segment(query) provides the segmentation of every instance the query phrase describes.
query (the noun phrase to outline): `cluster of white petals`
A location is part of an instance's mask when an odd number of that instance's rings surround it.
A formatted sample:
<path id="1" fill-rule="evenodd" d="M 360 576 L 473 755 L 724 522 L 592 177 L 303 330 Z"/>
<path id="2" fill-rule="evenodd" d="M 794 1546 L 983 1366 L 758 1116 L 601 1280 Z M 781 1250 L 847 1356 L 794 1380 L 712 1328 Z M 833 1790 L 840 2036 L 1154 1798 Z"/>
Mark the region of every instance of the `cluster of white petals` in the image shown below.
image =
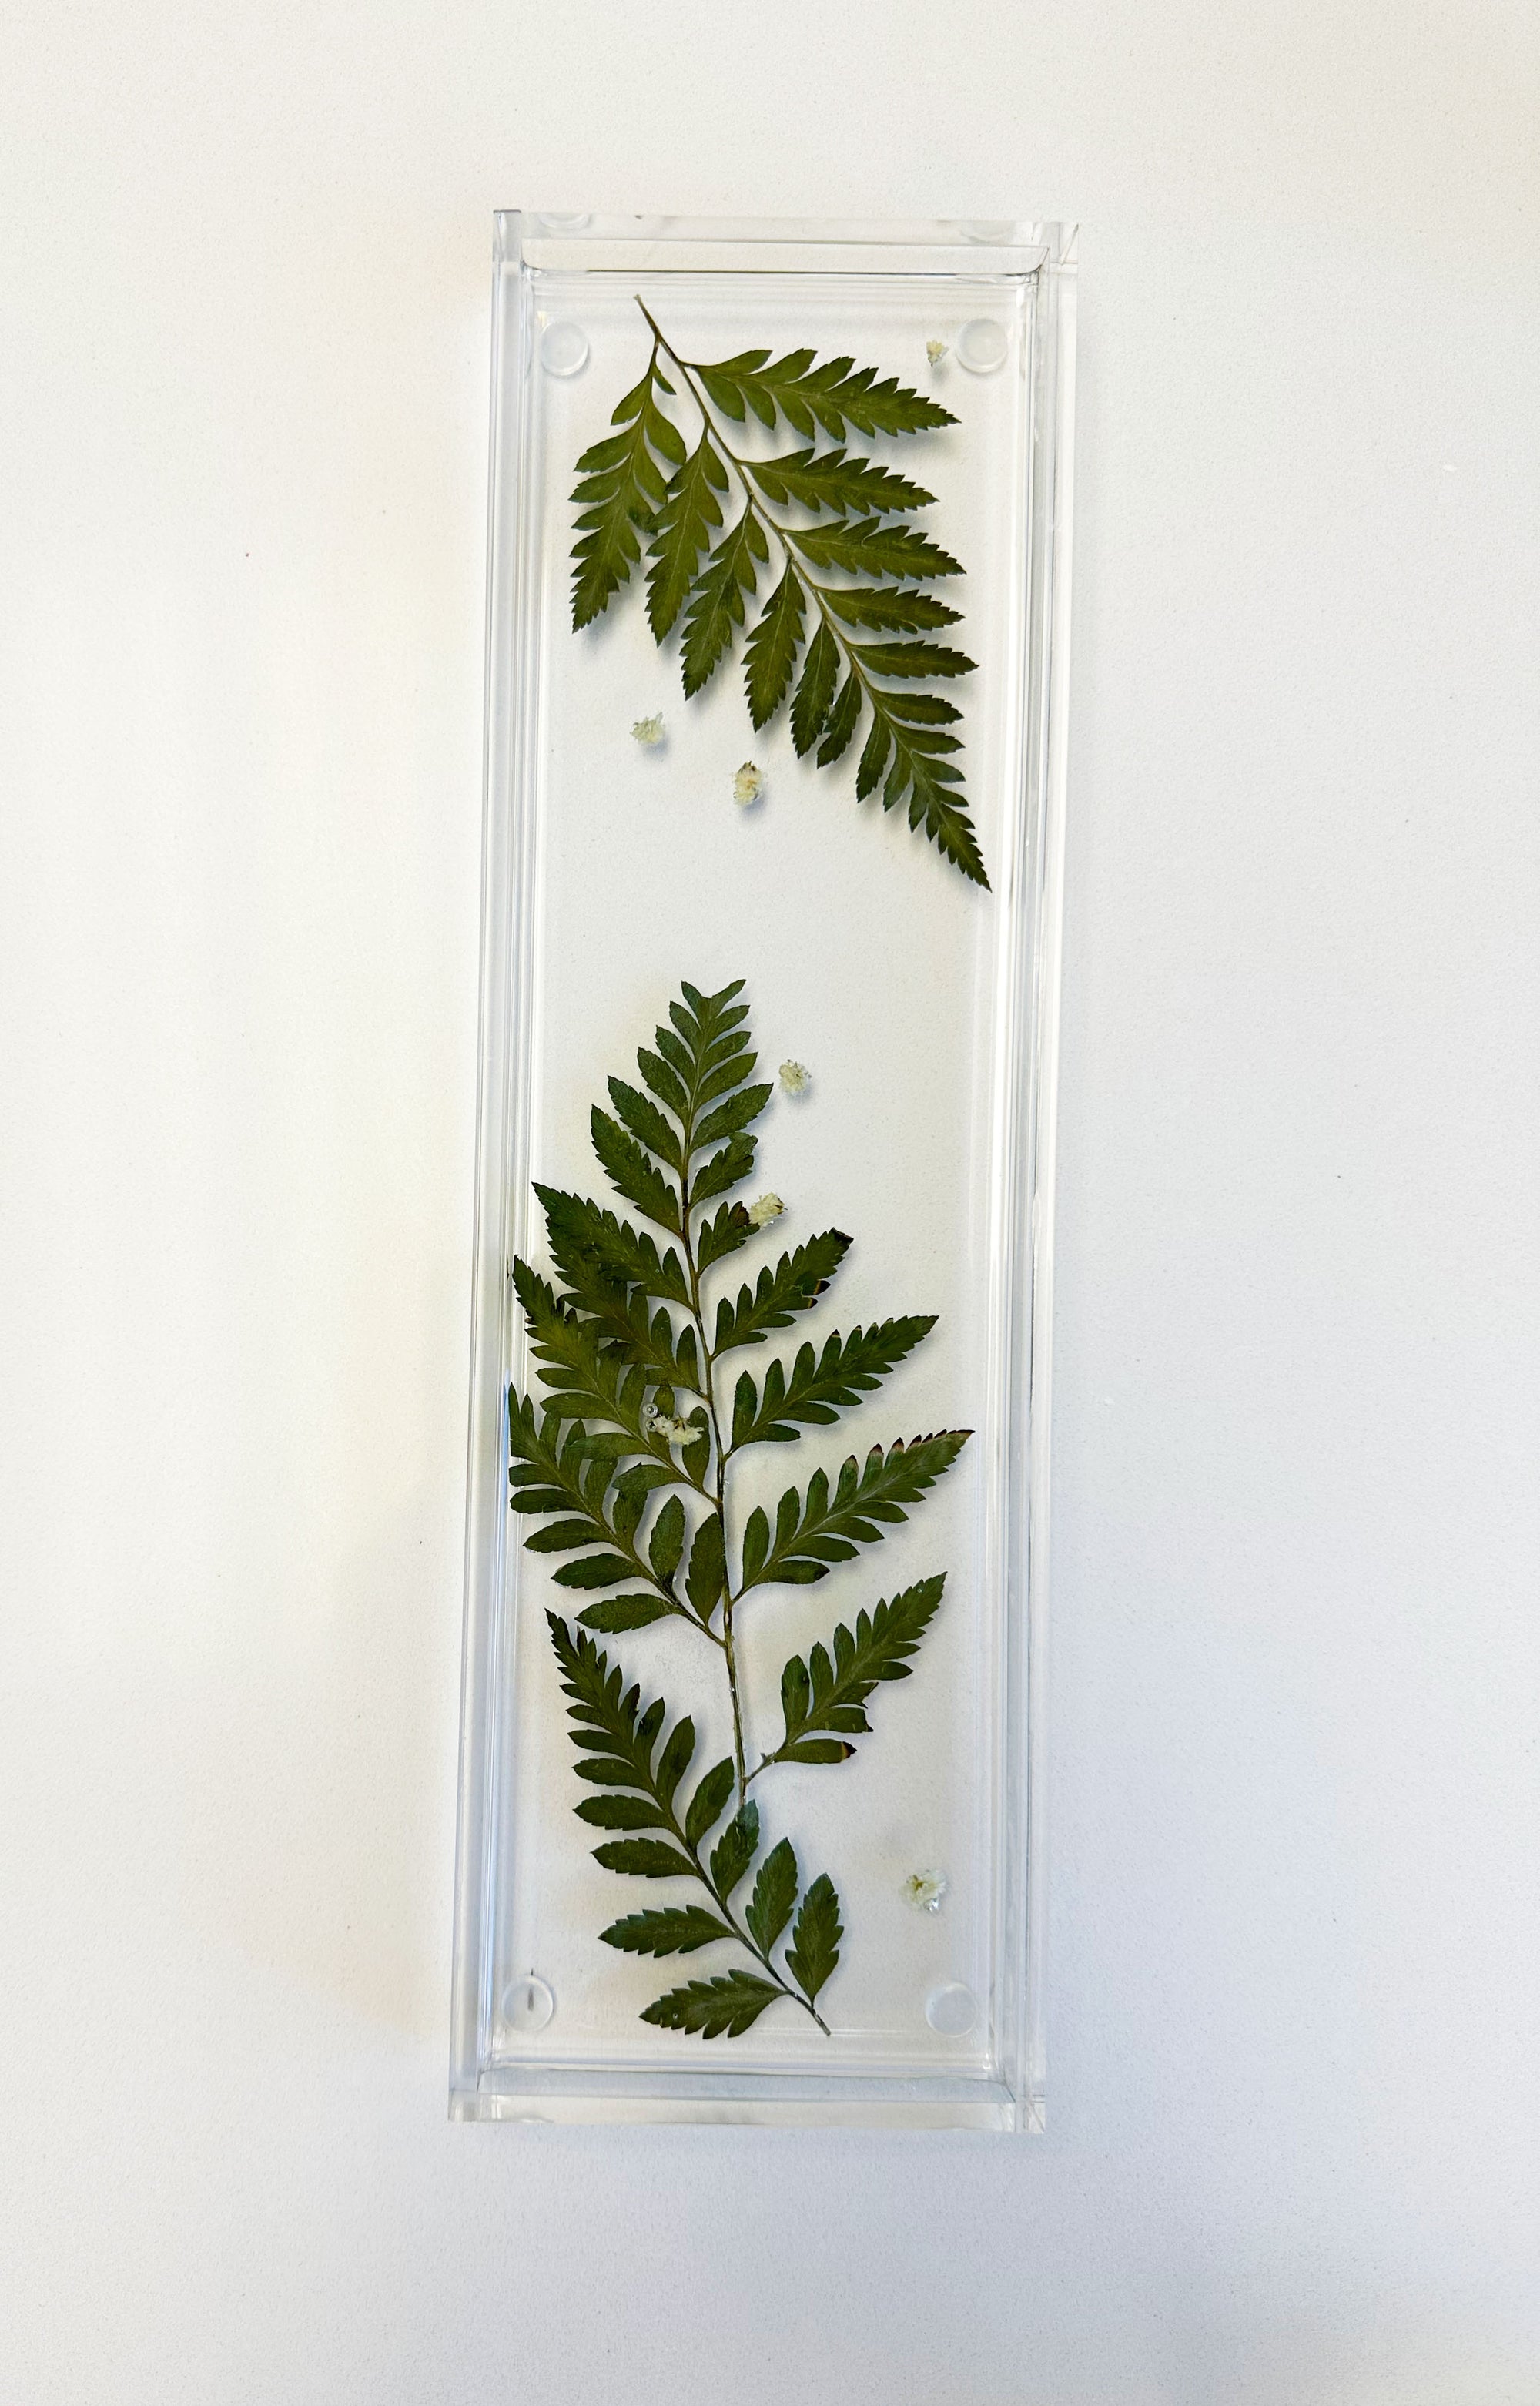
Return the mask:
<path id="1" fill-rule="evenodd" d="M 922 1869 L 911 1873 L 903 1882 L 903 1892 L 906 1900 L 914 1910 L 934 1914 L 939 1910 L 949 1885 L 946 1874 L 939 1869 Z"/>
<path id="2" fill-rule="evenodd" d="M 644 748 L 656 748 L 663 742 L 665 729 L 661 712 L 643 717 L 633 723 L 631 732 L 637 743 Z"/>
<path id="3" fill-rule="evenodd" d="M 792 1097 L 799 1097 L 807 1093 L 812 1083 L 812 1074 L 806 1066 L 795 1060 L 788 1059 L 780 1066 L 779 1080 L 784 1092 Z"/>
<path id="4" fill-rule="evenodd" d="M 747 1215 L 752 1225 L 756 1230 L 762 1230 L 782 1215 L 785 1208 L 781 1197 L 772 1192 L 767 1192 L 749 1206 Z"/>
<path id="5" fill-rule="evenodd" d="M 927 341 L 925 347 L 928 361 L 932 369 L 938 367 L 947 352 L 948 347 L 944 342 L 934 338 Z"/>
<path id="6" fill-rule="evenodd" d="M 681 1444 L 688 1442 L 699 1433 L 691 1423 L 682 1419 L 662 1413 L 652 1403 L 643 1408 L 642 1422 L 643 1430 L 647 1435 L 660 1436 L 669 1442 Z"/>
<path id="7" fill-rule="evenodd" d="M 740 807 L 747 807 L 755 803 L 759 798 L 763 788 L 763 776 L 758 767 L 753 761 L 744 761 L 734 774 L 732 785 L 732 799 Z"/>

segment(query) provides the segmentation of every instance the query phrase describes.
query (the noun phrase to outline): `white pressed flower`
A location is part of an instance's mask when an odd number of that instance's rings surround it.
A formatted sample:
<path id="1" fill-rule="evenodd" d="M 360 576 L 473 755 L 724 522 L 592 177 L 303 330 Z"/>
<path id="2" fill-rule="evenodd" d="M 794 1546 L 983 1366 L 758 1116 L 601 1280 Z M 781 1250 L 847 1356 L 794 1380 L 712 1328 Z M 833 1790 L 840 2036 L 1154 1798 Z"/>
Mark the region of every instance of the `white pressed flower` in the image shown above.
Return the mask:
<path id="1" fill-rule="evenodd" d="M 903 1881 L 903 1893 L 908 1904 L 915 1910 L 934 1914 L 939 1910 L 949 1885 L 946 1874 L 939 1869 L 921 1869 L 911 1873 Z"/>
<path id="2" fill-rule="evenodd" d="M 671 1443 L 686 1443 L 699 1433 L 689 1422 L 662 1413 L 650 1403 L 644 1408 L 642 1418 L 644 1434 L 660 1436 Z"/>
<path id="3" fill-rule="evenodd" d="M 753 761 L 745 761 L 735 772 L 732 784 L 732 798 L 739 806 L 747 808 L 759 799 L 763 785 L 762 772 Z"/>
<path id="4" fill-rule="evenodd" d="M 782 1088 L 790 1097 L 799 1097 L 808 1091 L 812 1083 L 812 1075 L 806 1066 L 797 1061 L 788 1059 L 780 1066 L 779 1078 Z"/>
<path id="5" fill-rule="evenodd" d="M 784 1209 L 782 1199 L 772 1192 L 767 1192 L 749 1206 L 747 1215 L 752 1226 L 756 1230 L 762 1230 L 782 1215 Z"/>
<path id="6" fill-rule="evenodd" d="M 664 725 L 661 713 L 657 713 L 632 723 L 631 732 L 638 743 L 644 748 L 657 748 L 664 740 Z"/>
<path id="7" fill-rule="evenodd" d="M 948 346 L 939 339 L 931 339 L 926 342 L 925 347 L 928 361 L 932 369 L 937 368 L 947 353 Z"/>

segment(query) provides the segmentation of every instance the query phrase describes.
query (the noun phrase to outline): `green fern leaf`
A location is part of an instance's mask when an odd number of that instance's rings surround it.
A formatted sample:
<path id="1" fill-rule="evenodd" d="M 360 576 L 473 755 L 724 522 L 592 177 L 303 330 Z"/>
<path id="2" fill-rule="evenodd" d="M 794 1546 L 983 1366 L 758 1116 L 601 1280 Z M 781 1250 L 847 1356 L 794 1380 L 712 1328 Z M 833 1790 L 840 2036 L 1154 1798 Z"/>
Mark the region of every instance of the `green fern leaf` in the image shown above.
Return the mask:
<path id="1" fill-rule="evenodd" d="M 701 1224 L 697 1236 L 698 1266 L 702 1272 L 742 1248 L 754 1233 L 754 1226 L 742 1201 L 723 1205 L 714 1217 Z"/>
<path id="2" fill-rule="evenodd" d="M 586 1565 L 565 1565 L 554 1575 L 560 1585 L 586 1587 L 648 1578 L 649 1573 L 615 1520 L 614 1498 L 621 1493 L 614 1458 L 593 1452 L 580 1427 L 561 1437 L 562 1407 L 553 1407 L 542 1418 L 529 1400 L 510 1388 L 510 1503 L 516 1512 L 562 1515 L 526 1541 L 531 1551 L 565 1551 L 598 1546 L 601 1551 L 586 1556 Z M 637 1468 L 651 1479 L 655 1465 L 643 1465 Z M 677 1475 L 659 1466 L 659 1478 Z"/>
<path id="3" fill-rule="evenodd" d="M 794 1488 L 784 1494 L 778 1507 L 774 1532 L 761 1567 L 749 1574 L 748 1523 L 744 1538 L 745 1586 L 771 1582 L 803 1584 L 821 1579 L 834 1563 L 853 1559 L 860 1546 L 882 1541 L 888 1526 L 907 1519 L 907 1507 L 925 1493 L 955 1459 L 971 1432 L 949 1431 L 871 1449 L 863 1465 L 854 1454 L 842 1465 L 832 1495 L 827 1473 L 814 1471 L 804 1498 Z"/>
<path id="4" fill-rule="evenodd" d="M 595 1858 L 603 1867 L 624 1875 L 651 1878 L 697 1876 L 696 1868 L 690 1859 L 676 1847 L 659 1840 L 639 1837 L 605 1842 L 593 1850 Z"/>
<path id="5" fill-rule="evenodd" d="M 595 1154 L 618 1192 L 654 1222 L 677 1236 L 682 1231 L 678 1191 L 656 1168 L 637 1141 L 596 1105 L 589 1115 Z"/>
<path id="6" fill-rule="evenodd" d="M 625 1916 L 600 1932 L 601 1941 L 623 1951 L 657 1957 L 693 1952 L 709 1944 L 734 1937 L 736 1933 L 715 1915 L 702 1907 L 693 1906 L 645 1910 Z"/>
<path id="7" fill-rule="evenodd" d="M 652 547 L 653 565 L 648 575 L 648 617 L 656 641 L 661 644 L 672 628 L 695 581 L 700 559 L 711 545 L 714 530 L 724 522 L 718 495 L 728 490 L 728 471 L 706 432 L 671 481 L 657 516 Z"/>
<path id="8" fill-rule="evenodd" d="M 692 1541 L 685 1589 L 697 1618 L 704 1624 L 708 1622 L 722 1594 L 725 1582 L 725 1553 L 722 1521 L 714 1510 L 701 1521 Z"/>
<path id="9" fill-rule="evenodd" d="M 615 1307 L 601 1317 L 583 1319 L 521 1260 L 515 1259 L 514 1280 L 542 1382 L 553 1390 L 567 1418 L 599 1421 L 633 1438 L 635 1452 L 651 1452 L 666 1464 L 666 1451 L 653 1440 L 643 1419 L 648 1377 L 700 1393 L 702 1376 L 692 1329 L 678 1333 L 661 1309 L 649 1323 L 644 1304 Z"/>
<path id="10" fill-rule="evenodd" d="M 648 1545 L 649 1562 L 655 1576 L 665 1583 L 671 1581 L 683 1555 L 685 1532 L 685 1518 L 683 1505 L 678 1495 L 671 1495 L 662 1506 L 653 1525 Z"/>
<path id="11" fill-rule="evenodd" d="M 816 742 L 835 696 L 841 665 L 840 649 L 827 623 L 821 620 L 807 650 L 793 702 L 791 720 L 794 747 L 799 757 L 805 755 Z"/>
<path id="12" fill-rule="evenodd" d="M 788 1840 L 784 1839 L 769 1853 L 756 1876 L 752 1900 L 744 1916 L 749 1932 L 764 1953 L 768 1955 L 784 1930 L 798 1899 L 798 1873 L 796 1855 Z"/>
<path id="13" fill-rule="evenodd" d="M 690 1298 L 679 1257 L 671 1247 L 660 1255 L 652 1237 L 590 1201 L 535 1182 L 534 1190 L 544 1208 L 552 1259 L 564 1282 L 578 1291 L 597 1275 L 617 1287 L 638 1287 L 647 1295 L 687 1306 Z"/>
<path id="14" fill-rule="evenodd" d="M 686 611 L 681 658 L 683 685 L 686 696 L 693 696 L 709 682 L 744 624 L 747 601 L 756 593 L 759 569 L 770 562 L 769 542 L 755 514 L 747 511 L 718 545 L 693 588 Z"/>
<path id="15" fill-rule="evenodd" d="M 903 525 L 884 525 L 879 517 L 869 517 L 837 526 L 805 530 L 798 538 L 798 551 L 814 566 L 883 577 L 919 576 L 925 578 L 962 574 L 961 563 L 917 529 Z"/>
<path id="16" fill-rule="evenodd" d="M 713 1348 L 714 1358 L 743 1346 L 762 1343 L 768 1331 L 789 1324 L 798 1313 L 810 1309 L 826 1291 L 852 1241 L 841 1230 L 828 1230 L 782 1255 L 772 1269 L 768 1264 L 760 1269 L 754 1289 L 742 1284 L 734 1302 L 724 1297 L 718 1305 Z"/>
<path id="17" fill-rule="evenodd" d="M 738 1970 L 709 1980 L 694 1981 L 670 1991 L 643 2010 L 641 2018 L 656 2026 L 695 2033 L 707 2040 L 724 2035 L 740 2036 L 785 1991 L 756 1974 Z"/>
<path id="18" fill-rule="evenodd" d="M 637 1687 L 626 1688 L 619 1664 L 613 1665 L 586 1634 L 573 1635 L 557 1614 L 546 1615 L 576 1744 L 586 1749 L 588 1758 L 579 1774 L 600 1785 L 633 1790 L 651 1808 L 648 1826 L 669 1828 L 672 1816 L 658 1796 L 653 1768 L 654 1749 L 667 1709 L 660 1698 L 643 1711 Z"/>
<path id="19" fill-rule="evenodd" d="M 589 1825 L 606 1829 L 635 1830 L 665 1826 L 657 1804 L 647 1798 L 602 1790 L 596 1795 L 584 1797 L 574 1807 L 575 1815 Z"/>
<path id="20" fill-rule="evenodd" d="M 789 563 L 771 595 L 745 646 L 745 685 L 753 727 L 760 729 L 778 710 L 791 678 L 801 641 L 806 614 L 806 596 L 797 571 Z"/>
<path id="21" fill-rule="evenodd" d="M 817 425 L 838 441 L 851 429 L 864 435 L 910 433 L 955 423 L 953 414 L 892 378 L 878 380 L 873 370 L 855 371 L 851 358 L 837 358 L 814 368 L 812 350 L 803 348 L 772 362 L 767 350 L 751 350 L 698 370 L 711 398 L 728 418 L 741 423 L 749 410 L 772 428 L 778 413 L 800 434 L 811 438 Z"/>
<path id="22" fill-rule="evenodd" d="M 717 1143 L 724 1138 L 736 1135 L 761 1115 L 773 1091 L 768 1083 L 742 1088 L 705 1112 L 694 1128 L 692 1150 Z M 746 1055 L 747 1065 L 752 1066 L 754 1055 Z"/>
<path id="23" fill-rule="evenodd" d="M 725 1192 L 744 1180 L 753 1172 L 756 1157 L 756 1143 L 752 1137 L 741 1133 L 733 1137 L 726 1146 L 711 1156 L 695 1176 L 692 1188 L 693 1200 L 698 1202 Z"/>
<path id="24" fill-rule="evenodd" d="M 577 1616 L 579 1626 L 601 1635 L 614 1635 L 646 1626 L 677 1611 L 677 1607 L 656 1596 L 632 1594 L 608 1599 L 586 1608 Z"/>
<path id="25" fill-rule="evenodd" d="M 618 1078 L 611 1077 L 606 1083 L 615 1116 L 637 1140 L 661 1158 L 668 1167 L 677 1171 L 684 1168 L 681 1137 L 650 1097 L 643 1094 Z"/>
<path id="26" fill-rule="evenodd" d="M 789 1378 L 780 1361 L 767 1366 L 761 1391 L 747 1371 L 740 1375 L 734 1401 L 732 1441 L 735 1448 L 761 1442 L 784 1442 L 795 1439 L 798 1429 L 791 1423 L 827 1424 L 874 1389 L 936 1325 L 936 1315 L 911 1315 L 827 1337 L 819 1352 L 807 1341 L 798 1350 Z"/>
<path id="27" fill-rule="evenodd" d="M 900 587 L 828 587 L 824 598 L 828 607 L 842 623 L 859 629 L 904 633 L 932 630 L 958 623 L 962 614 L 941 600 L 919 591 Z"/>
<path id="28" fill-rule="evenodd" d="M 685 446 L 676 428 L 657 403 L 657 375 L 656 351 L 645 376 L 618 404 L 612 422 L 628 430 L 591 447 L 576 462 L 581 475 L 572 498 L 582 505 L 577 520 L 578 537 L 573 547 L 572 624 L 578 630 L 602 613 L 629 578 L 640 558 L 641 535 L 649 531 L 666 495 L 666 472 L 685 460 Z"/>
<path id="29" fill-rule="evenodd" d="M 887 771 L 883 793 L 883 808 L 892 808 L 909 793 L 911 827 L 923 827 L 929 839 L 971 881 L 986 887 L 988 881 L 970 818 L 959 793 L 951 790 L 961 784 L 958 771 L 937 754 L 957 746 L 932 725 L 908 723 L 921 715 L 911 705 L 926 704 L 922 716 L 932 723 L 957 716 L 952 706 L 928 696 L 898 697 L 873 686 L 868 689 L 874 715 L 857 774 L 857 799 L 869 795 Z"/>
<path id="30" fill-rule="evenodd" d="M 649 1377 L 700 1393 L 702 1373 L 692 1328 L 677 1331 L 665 1309 L 650 1314 L 641 1293 L 628 1296 L 578 1265 L 579 1293 L 558 1295 L 522 1261 L 515 1259 L 514 1282 L 530 1332 L 542 1382 L 570 1397 L 569 1416 L 608 1420 L 642 1440 L 642 1387 L 627 1375 L 628 1365 L 642 1366 Z"/>
<path id="31" fill-rule="evenodd" d="M 814 2001 L 839 1963 L 839 1945 L 842 1935 L 838 1895 L 827 1875 L 821 1875 L 810 1887 L 798 1910 L 785 1962 L 810 2003 Z"/>
<path id="32" fill-rule="evenodd" d="M 784 1729 L 782 1743 L 767 1760 L 774 1762 L 827 1762 L 843 1760 L 855 1751 L 849 1739 L 870 1731 L 865 1706 L 876 1684 L 910 1677 L 910 1662 L 940 1603 L 946 1575 L 937 1574 L 880 1603 L 872 1613 L 861 1610 L 854 1632 L 841 1622 L 833 1632 L 833 1658 L 822 1644 L 814 1645 L 806 1660 L 794 1656 L 784 1667 L 781 1687 Z"/>
<path id="33" fill-rule="evenodd" d="M 757 1806 L 751 1801 L 742 1805 L 728 1825 L 713 1851 L 710 1861 L 712 1882 L 719 1898 L 726 1902 L 745 1875 L 758 1846 L 759 1825 Z"/>
<path id="34" fill-rule="evenodd" d="M 729 1757 L 720 1762 L 703 1776 L 698 1785 L 687 1812 L 685 1828 L 687 1843 L 697 1848 L 720 1818 L 731 1796 L 735 1776 L 734 1762 Z"/>
<path id="35" fill-rule="evenodd" d="M 825 723 L 824 735 L 816 756 L 818 765 L 827 766 L 839 759 L 849 746 L 860 716 L 865 692 L 860 679 L 854 672 L 845 681 Z"/>
<path id="36" fill-rule="evenodd" d="M 931 505 L 936 497 L 905 476 L 840 449 L 818 452 L 811 448 L 785 454 L 771 461 L 755 462 L 750 473 L 766 498 L 781 505 L 795 502 L 813 511 L 828 510 L 841 515 L 864 512 L 882 514 Z"/>
<path id="37" fill-rule="evenodd" d="M 853 647 L 868 674 L 892 678 L 955 677 L 972 672 L 977 663 L 955 648 L 921 639 L 913 641 L 858 644 Z"/>
<path id="38" fill-rule="evenodd" d="M 569 1588 L 584 1590 L 623 1582 L 634 1576 L 635 1566 L 622 1556 L 602 1552 L 562 1564 L 553 1574 L 556 1583 Z"/>

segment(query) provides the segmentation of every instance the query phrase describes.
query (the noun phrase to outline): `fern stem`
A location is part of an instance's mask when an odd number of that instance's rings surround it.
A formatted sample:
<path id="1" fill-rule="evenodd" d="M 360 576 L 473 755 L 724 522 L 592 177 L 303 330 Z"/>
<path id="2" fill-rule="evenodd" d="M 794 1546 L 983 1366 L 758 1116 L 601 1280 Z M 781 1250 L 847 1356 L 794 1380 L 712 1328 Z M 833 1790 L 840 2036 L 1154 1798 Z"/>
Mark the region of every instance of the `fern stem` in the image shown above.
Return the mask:
<path id="1" fill-rule="evenodd" d="M 723 1533 L 723 1628 L 721 1635 L 701 1624 L 725 1655 L 731 1705 L 737 1792 L 740 1808 L 745 1799 L 748 1781 L 741 1694 L 733 1634 L 733 1596 L 727 1548 L 726 1469 L 730 1449 L 725 1451 L 714 1396 L 714 1353 L 708 1337 L 700 1296 L 700 1275 L 694 1249 L 689 1170 L 697 1112 L 696 1097 L 692 1089 L 682 1138 L 681 1196 L 682 1235 L 690 1299 L 689 1307 L 698 1335 L 704 1384 L 703 1392 L 712 1433 L 714 1494 L 700 1481 L 699 1490 L 713 1503 Z"/>

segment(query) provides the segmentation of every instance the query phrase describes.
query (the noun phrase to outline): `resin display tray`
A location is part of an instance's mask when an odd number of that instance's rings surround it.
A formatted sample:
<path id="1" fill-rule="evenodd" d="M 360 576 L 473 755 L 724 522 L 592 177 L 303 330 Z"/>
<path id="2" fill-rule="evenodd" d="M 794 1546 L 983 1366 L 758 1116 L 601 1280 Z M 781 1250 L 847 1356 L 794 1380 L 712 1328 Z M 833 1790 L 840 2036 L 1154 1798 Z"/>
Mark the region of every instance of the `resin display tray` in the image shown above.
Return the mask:
<path id="1" fill-rule="evenodd" d="M 452 2099 L 458 2116 L 1037 2127 L 1042 2102 L 1040 1648 L 1044 1633 L 1053 1084 L 1063 798 L 1073 251 L 1059 227 L 755 225 L 502 217 L 497 222 L 480 1112 Z M 937 1328 L 855 1411 L 744 1459 L 735 1515 L 877 1443 L 943 1428 L 974 1432 L 957 1464 L 883 1545 L 813 1583 L 766 1590 L 741 1621 L 744 1720 L 761 1748 L 779 1734 L 782 1665 L 903 1586 L 944 1568 L 946 1594 L 906 1677 L 880 1685 L 854 1760 L 779 1766 L 756 1793 L 805 1865 L 835 1878 L 845 1932 L 813 2020 L 777 2005 L 741 2035 L 704 2040 L 640 2018 L 661 1988 L 725 1968 L 709 1951 L 663 1963 L 599 1943 L 615 1915 L 685 1899 L 596 1865 L 545 1616 L 583 1606 L 508 1510 L 508 1383 L 539 1392 L 510 1271 L 519 1254 L 550 1275 L 533 1180 L 635 1213 L 607 1188 L 589 1144 L 588 1115 L 689 981 L 708 994 L 742 978 L 764 1078 L 790 1059 L 812 1073 L 805 1095 L 776 1090 L 757 1123 L 754 1182 L 786 1205 L 773 1229 L 713 1274 L 715 1297 L 823 1228 L 849 1233 L 850 1253 L 806 1323 L 774 1333 L 749 1366 L 891 1314 L 937 1314 Z M 946 590 L 976 670 L 958 685 L 968 795 L 990 886 L 971 885 L 879 797 L 855 802 L 855 750 L 834 768 L 796 757 L 785 710 L 757 734 L 748 722 L 740 656 L 694 701 L 681 692 L 677 636 L 655 645 L 638 584 L 580 634 L 571 625 L 574 464 L 647 364 L 640 297 L 688 359 L 723 360 L 754 347 L 851 357 L 940 401 L 958 421 L 940 433 L 861 446 L 936 494 L 921 522 L 967 569 Z M 642 1691 L 694 1716 L 697 1776 L 733 1736 L 699 1632 L 673 1620 L 599 1641 Z M 752 758 L 763 785 L 751 808 L 734 803 L 733 774 Z M 645 745 L 632 729 L 657 715 L 663 740 Z"/>

